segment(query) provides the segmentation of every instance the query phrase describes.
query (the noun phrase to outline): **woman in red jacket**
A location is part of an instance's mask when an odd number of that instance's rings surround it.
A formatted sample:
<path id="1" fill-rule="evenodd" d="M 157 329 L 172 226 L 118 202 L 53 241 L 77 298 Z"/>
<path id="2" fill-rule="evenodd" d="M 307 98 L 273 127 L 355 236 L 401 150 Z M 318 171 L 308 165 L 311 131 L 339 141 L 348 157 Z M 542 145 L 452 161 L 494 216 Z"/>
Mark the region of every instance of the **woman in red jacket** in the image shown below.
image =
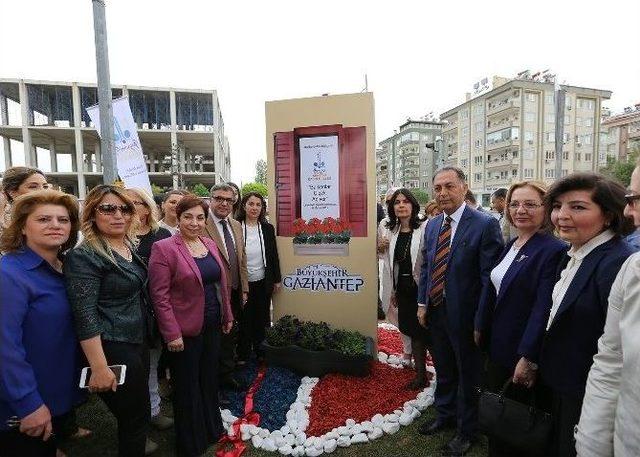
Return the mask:
<path id="1" fill-rule="evenodd" d="M 168 347 L 174 387 L 173 400 L 177 452 L 179 456 L 195 456 L 203 454 L 209 446 L 217 442 L 223 433 L 223 429 L 218 400 L 218 359 L 220 331 L 229 333 L 233 322 L 227 278 L 217 246 L 212 240 L 201 236 L 208 208 L 197 196 L 187 195 L 181 199 L 176 208 L 179 232 L 171 237 L 154 243 L 149 262 L 150 290 L 161 334 Z"/>

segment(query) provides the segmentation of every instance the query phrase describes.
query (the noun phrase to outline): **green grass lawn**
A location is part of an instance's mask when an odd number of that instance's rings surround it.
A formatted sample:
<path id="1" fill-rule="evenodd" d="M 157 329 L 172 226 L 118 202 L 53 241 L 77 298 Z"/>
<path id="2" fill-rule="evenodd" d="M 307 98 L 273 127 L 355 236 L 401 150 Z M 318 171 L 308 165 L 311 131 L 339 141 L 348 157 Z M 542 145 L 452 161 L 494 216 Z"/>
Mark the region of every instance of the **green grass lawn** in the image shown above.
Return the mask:
<path id="1" fill-rule="evenodd" d="M 347 448 L 339 448 L 332 454 L 338 457 L 343 456 L 380 457 L 385 456 L 403 457 L 426 456 L 440 456 L 438 449 L 452 437 L 453 432 L 444 433 L 429 437 L 422 436 L 417 431 L 421 423 L 434 417 L 435 411 L 434 407 L 429 407 L 418 420 L 406 427 L 401 427 L 400 431 L 393 435 L 385 435 L 372 443 L 353 445 Z M 63 447 L 69 457 L 113 457 L 117 456 L 116 439 L 116 423 L 104 404 L 95 396 L 91 396 L 88 402 L 78 410 L 78 423 L 94 431 L 90 437 L 65 443 Z M 174 456 L 174 436 L 173 429 L 161 432 L 153 430 L 150 437 L 159 444 L 160 448 L 153 456 L 158 457 L 165 457 Z M 255 450 L 248 441 L 248 446 L 244 456 L 249 457 L 276 457 L 281 454 Z M 468 456 L 478 457 L 487 455 L 486 439 L 482 438 L 472 449 Z M 170 406 L 163 401 L 163 410 L 170 415 Z M 206 456 L 213 456 L 215 447 L 211 447 Z"/>

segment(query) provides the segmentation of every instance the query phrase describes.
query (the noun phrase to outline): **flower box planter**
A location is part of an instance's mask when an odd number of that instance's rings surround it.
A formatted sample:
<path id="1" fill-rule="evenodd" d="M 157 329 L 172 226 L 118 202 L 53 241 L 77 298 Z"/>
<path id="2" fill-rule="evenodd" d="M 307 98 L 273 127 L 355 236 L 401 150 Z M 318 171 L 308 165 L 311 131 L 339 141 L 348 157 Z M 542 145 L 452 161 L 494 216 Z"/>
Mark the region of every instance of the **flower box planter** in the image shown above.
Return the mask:
<path id="1" fill-rule="evenodd" d="M 367 337 L 366 354 L 357 356 L 348 356 L 334 350 L 315 351 L 304 349 L 295 345 L 279 347 L 269 345 L 266 341 L 262 343 L 266 361 L 268 365 L 280 366 L 291 370 L 302 376 L 319 377 L 331 373 L 337 373 L 361 377 L 367 376 L 370 372 L 370 363 L 373 359 L 374 343 L 373 338 Z"/>
<path id="2" fill-rule="evenodd" d="M 293 244 L 294 251 L 294 255 L 316 255 L 339 256 L 349 256 L 349 244 L 336 244 L 322 243 L 320 244 Z"/>

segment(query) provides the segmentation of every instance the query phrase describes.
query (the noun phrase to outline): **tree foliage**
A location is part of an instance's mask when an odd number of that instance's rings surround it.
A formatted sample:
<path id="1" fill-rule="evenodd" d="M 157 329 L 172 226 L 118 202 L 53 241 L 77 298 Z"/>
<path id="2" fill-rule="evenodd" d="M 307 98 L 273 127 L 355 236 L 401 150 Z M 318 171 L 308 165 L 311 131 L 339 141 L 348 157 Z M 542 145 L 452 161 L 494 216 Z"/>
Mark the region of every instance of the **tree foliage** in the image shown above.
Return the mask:
<path id="1" fill-rule="evenodd" d="M 626 187 L 628 187 L 630 183 L 631 175 L 636 165 L 640 151 L 638 148 L 634 148 L 628 155 L 626 160 L 622 160 L 612 157 L 608 157 L 607 161 L 607 165 L 600 170 L 602 173 L 619 182 Z"/>
<path id="2" fill-rule="evenodd" d="M 200 197 L 208 197 L 209 195 L 209 191 L 206 186 L 205 187 L 202 183 L 198 183 L 193 186 L 192 191 L 194 194 Z"/>
<path id="3" fill-rule="evenodd" d="M 256 192 L 260 193 L 263 197 L 267 197 L 267 193 L 268 193 L 266 185 L 258 182 L 251 182 L 243 185 L 241 191 L 242 195 L 244 195 L 249 192 Z"/>
<path id="4" fill-rule="evenodd" d="M 411 191 L 415 197 L 418 202 L 418 203 L 423 204 L 427 203 L 430 199 L 430 198 L 429 194 L 425 191 L 421 189 L 411 189 Z"/>
<path id="5" fill-rule="evenodd" d="M 256 169 L 255 182 L 260 184 L 267 185 L 267 164 L 265 160 L 260 159 L 256 162 L 255 169 Z"/>

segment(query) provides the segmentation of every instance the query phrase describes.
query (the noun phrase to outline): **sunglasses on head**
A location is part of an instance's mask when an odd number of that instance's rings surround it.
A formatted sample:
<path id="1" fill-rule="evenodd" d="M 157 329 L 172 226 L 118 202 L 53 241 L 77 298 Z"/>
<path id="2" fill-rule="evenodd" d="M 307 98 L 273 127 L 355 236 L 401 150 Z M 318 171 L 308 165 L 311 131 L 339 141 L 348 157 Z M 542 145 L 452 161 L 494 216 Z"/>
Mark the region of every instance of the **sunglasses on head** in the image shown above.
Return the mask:
<path id="1" fill-rule="evenodd" d="M 624 197 L 628 205 L 633 206 L 637 200 L 640 200 L 640 194 L 628 194 L 624 196 Z"/>
<path id="2" fill-rule="evenodd" d="M 103 215 L 115 215 L 118 210 L 124 215 L 129 215 L 133 214 L 134 210 L 131 206 L 127 205 L 103 204 L 98 205 L 96 209 Z"/>

